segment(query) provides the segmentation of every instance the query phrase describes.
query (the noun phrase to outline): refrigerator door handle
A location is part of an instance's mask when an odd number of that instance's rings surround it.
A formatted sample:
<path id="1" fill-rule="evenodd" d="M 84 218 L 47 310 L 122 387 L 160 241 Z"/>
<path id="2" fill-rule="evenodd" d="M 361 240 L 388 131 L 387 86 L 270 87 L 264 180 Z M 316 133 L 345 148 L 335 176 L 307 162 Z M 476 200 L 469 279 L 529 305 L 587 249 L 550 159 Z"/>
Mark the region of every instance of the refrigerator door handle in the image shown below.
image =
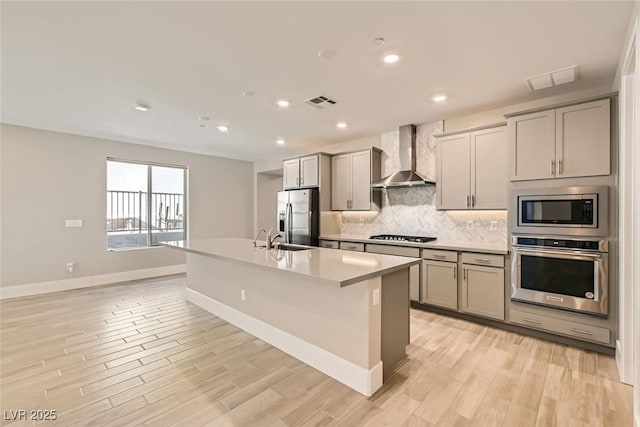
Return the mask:
<path id="1" fill-rule="evenodd" d="M 289 203 L 287 202 L 285 207 L 284 224 L 284 238 L 286 243 L 288 243 L 289 229 Z"/>
<path id="2" fill-rule="evenodd" d="M 288 228 L 287 239 L 287 243 L 291 243 L 292 241 L 292 212 L 292 205 L 293 204 L 289 203 L 287 212 L 288 218 Z"/>

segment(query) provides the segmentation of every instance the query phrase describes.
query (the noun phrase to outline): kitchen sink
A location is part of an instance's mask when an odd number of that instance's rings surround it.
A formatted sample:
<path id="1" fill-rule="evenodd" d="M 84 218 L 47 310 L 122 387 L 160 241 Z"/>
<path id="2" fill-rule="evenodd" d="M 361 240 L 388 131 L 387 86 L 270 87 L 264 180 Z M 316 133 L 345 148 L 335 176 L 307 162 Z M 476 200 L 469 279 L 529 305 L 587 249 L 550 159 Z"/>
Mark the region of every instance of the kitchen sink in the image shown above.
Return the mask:
<path id="1" fill-rule="evenodd" d="M 304 245 L 286 244 L 278 244 L 274 246 L 274 248 L 279 250 L 294 251 L 299 251 L 313 249 L 313 247 L 303 246 Z"/>

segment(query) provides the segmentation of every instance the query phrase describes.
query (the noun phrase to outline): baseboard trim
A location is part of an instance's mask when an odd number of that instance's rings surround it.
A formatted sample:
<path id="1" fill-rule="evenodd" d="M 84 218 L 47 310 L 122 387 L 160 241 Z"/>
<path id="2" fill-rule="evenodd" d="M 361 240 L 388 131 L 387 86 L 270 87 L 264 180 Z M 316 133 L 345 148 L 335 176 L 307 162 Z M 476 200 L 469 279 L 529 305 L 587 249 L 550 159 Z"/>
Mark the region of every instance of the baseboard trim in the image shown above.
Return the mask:
<path id="1" fill-rule="evenodd" d="M 0 300 L 29 296 L 75 289 L 98 286 L 127 281 L 182 273 L 186 272 L 186 264 L 179 264 L 167 266 L 127 271 L 91 276 L 87 276 L 76 278 L 51 281 L 5 287 L 0 287 Z"/>
<path id="2" fill-rule="evenodd" d="M 266 342 L 322 372 L 364 395 L 369 397 L 382 386 L 383 376 L 383 366 L 382 362 L 368 370 L 325 350 L 273 326 L 224 304 L 192 289 L 186 288 L 185 296 L 188 301 L 194 304 Z"/>

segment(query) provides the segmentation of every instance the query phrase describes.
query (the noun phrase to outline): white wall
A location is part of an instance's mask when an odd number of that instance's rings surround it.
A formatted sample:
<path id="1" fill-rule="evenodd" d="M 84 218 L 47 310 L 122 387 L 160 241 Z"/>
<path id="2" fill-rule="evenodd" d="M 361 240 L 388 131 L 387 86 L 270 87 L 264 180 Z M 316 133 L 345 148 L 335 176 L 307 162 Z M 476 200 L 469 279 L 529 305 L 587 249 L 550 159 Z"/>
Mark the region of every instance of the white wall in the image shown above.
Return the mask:
<path id="1" fill-rule="evenodd" d="M 189 167 L 188 187 L 188 232 L 190 238 L 225 236 L 249 237 L 252 233 L 253 209 L 253 164 L 249 162 L 169 150 L 120 142 L 8 125 L 0 126 L 1 189 L 2 199 L 0 258 L 1 271 L 0 286 L 4 287 L 113 273 L 181 264 L 185 262 L 184 254 L 165 248 L 156 248 L 108 252 L 106 242 L 106 157 L 181 165 Z M 84 219 L 84 228 L 65 228 L 65 219 Z M 66 262 L 76 262 L 74 273 L 66 273 Z"/>
<path id="2" fill-rule="evenodd" d="M 466 114 L 458 114 L 444 118 L 445 126 L 445 132 L 449 132 L 491 124 L 505 122 L 505 114 L 553 105 L 605 94 L 612 92 L 611 87 L 598 88 L 568 93 L 509 105 L 491 109 L 487 108 L 480 110 L 472 111 Z"/>

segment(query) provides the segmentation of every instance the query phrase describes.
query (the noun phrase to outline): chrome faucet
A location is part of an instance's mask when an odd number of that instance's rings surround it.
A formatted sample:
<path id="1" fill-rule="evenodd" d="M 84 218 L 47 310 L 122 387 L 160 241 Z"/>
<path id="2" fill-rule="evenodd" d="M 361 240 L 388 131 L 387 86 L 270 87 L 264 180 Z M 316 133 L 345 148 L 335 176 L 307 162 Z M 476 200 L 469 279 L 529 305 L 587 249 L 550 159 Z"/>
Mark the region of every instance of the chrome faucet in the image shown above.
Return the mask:
<path id="1" fill-rule="evenodd" d="M 265 229 L 261 229 L 258 233 L 253 241 L 253 246 L 256 247 L 257 247 L 257 241 L 261 233 L 266 232 L 266 230 Z"/>
<path id="2" fill-rule="evenodd" d="M 269 250 L 273 248 L 273 244 L 275 240 L 282 237 L 280 234 L 276 234 L 276 235 L 272 237 L 273 228 L 270 228 L 267 235 L 266 244 L 266 249 Z"/>

